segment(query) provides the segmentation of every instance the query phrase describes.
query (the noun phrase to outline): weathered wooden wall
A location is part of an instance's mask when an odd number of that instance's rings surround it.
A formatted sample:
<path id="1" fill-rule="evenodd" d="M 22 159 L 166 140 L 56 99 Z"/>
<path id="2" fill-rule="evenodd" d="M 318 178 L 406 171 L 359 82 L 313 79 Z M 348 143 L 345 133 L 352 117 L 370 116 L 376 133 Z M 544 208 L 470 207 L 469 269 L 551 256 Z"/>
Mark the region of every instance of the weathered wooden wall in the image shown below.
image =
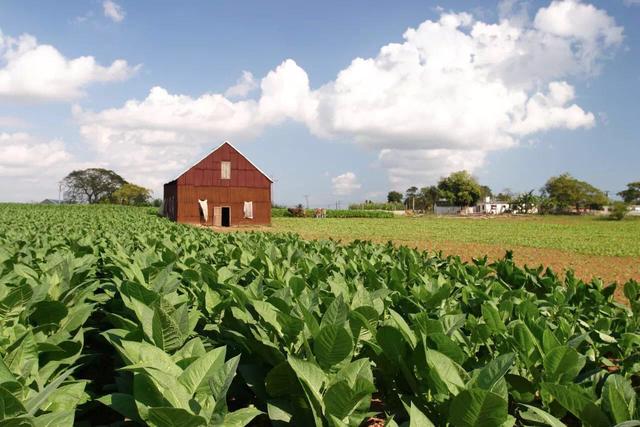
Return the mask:
<path id="1" fill-rule="evenodd" d="M 178 204 L 177 193 L 177 181 L 173 181 L 164 185 L 164 196 L 163 200 L 164 206 L 164 215 L 173 221 L 177 221 L 177 208 Z"/>

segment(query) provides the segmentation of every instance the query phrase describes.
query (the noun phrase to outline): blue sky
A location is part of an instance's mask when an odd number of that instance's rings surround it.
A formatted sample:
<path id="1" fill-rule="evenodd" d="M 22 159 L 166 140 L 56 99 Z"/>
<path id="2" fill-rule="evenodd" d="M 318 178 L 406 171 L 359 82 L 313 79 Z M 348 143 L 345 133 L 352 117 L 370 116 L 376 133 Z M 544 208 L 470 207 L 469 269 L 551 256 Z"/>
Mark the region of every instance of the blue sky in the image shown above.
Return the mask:
<path id="1" fill-rule="evenodd" d="M 370 2 L 213 2 L 79 1 L 49 2 L 4 0 L 0 5 L 0 170 L 0 200 L 26 201 L 58 196 L 58 181 L 74 168 L 100 166 L 112 168 L 131 181 L 151 187 L 161 197 L 161 185 L 224 140 L 228 139 L 275 180 L 274 201 L 289 204 L 301 202 L 307 194 L 312 205 L 324 206 L 368 199 L 383 200 L 388 190 L 433 184 L 441 176 L 464 167 L 497 192 L 507 187 L 518 192 L 541 187 L 548 177 L 566 171 L 612 193 L 622 190 L 627 182 L 639 180 L 640 132 L 637 127 L 640 74 L 640 2 L 629 0 L 540 2 L 536 1 L 378 2 L 373 8 Z"/>

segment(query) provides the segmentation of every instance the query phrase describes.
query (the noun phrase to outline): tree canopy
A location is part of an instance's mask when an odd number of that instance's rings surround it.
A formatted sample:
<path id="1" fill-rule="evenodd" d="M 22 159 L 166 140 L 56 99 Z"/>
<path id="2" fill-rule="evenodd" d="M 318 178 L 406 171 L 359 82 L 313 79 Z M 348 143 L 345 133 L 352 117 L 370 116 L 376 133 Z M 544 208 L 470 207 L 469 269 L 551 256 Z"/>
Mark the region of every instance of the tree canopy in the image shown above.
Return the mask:
<path id="1" fill-rule="evenodd" d="M 451 174 L 447 177 L 441 178 L 437 186 L 441 198 L 445 199 L 451 204 L 457 206 L 470 206 L 475 204 L 480 198 L 483 193 L 483 189 L 473 177 L 466 171 L 459 171 Z"/>
<path id="2" fill-rule="evenodd" d="M 125 183 L 112 194 L 111 198 L 115 203 L 129 205 L 144 205 L 148 204 L 151 198 L 151 192 L 149 189 L 130 183 Z"/>
<path id="3" fill-rule="evenodd" d="M 402 203 L 402 199 L 403 197 L 402 193 L 401 193 L 397 191 L 390 191 L 387 196 L 387 202 L 390 203 Z"/>
<path id="4" fill-rule="evenodd" d="M 617 193 L 621 197 L 622 197 L 625 203 L 632 204 L 640 204 L 640 181 L 635 182 L 627 183 L 627 189 Z"/>
<path id="5" fill-rule="evenodd" d="M 72 202 L 84 202 L 92 204 L 97 203 L 111 196 L 117 190 L 127 182 L 118 174 L 111 170 L 99 168 L 90 168 L 83 170 L 76 170 L 67 175 L 63 180 L 65 191 L 65 199 Z"/>
<path id="6" fill-rule="evenodd" d="M 574 206 L 577 212 L 587 208 L 598 209 L 608 203 L 608 199 L 604 192 L 584 181 L 578 180 L 567 173 L 550 178 L 541 191 L 548 197 L 548 201 L 556 211 L 565 211 Z"/>

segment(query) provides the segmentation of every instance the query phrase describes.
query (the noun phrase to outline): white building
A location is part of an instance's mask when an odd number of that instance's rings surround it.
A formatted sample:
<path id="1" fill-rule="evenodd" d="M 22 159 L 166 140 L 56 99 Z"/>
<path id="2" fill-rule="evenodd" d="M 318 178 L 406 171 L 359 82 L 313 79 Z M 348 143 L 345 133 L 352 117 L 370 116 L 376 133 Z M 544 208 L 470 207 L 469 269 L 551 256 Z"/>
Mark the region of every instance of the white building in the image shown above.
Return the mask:
<path id="1" fill-rule="evenodd" d="M 509 203 L 494 201 L 492 201 L 490 197 L 486 197 L 484 202 L 479 202 L 474 206 L 462 207 L 464 206 L 438 206 L 437 203 L 434 207 L 434 213 L 437 215 L 470 215 L 474 214 L 489 215 L 495 215 L 509 212 L 510 208 Z"/>
<path id="2" fill-rule="evenodd" d="M 486 197 L 484 202 L 478 202 L 474 208 L 474 213 L 489 214 L 502 214 L 508 212 L 510 209 L 510 204 L 508 203 L 493 200 L 493 202 L 490 197 Z"/>

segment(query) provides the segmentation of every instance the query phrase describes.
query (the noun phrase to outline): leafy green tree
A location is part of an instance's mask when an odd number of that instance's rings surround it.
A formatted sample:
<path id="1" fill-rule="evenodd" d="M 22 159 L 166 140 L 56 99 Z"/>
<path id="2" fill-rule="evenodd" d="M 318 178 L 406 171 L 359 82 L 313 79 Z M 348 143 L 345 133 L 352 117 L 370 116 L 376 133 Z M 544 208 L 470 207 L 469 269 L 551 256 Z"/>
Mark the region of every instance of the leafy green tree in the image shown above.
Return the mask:
<path id="1" fill-rule="evenodd" d="M 540 204 L 540 198 L 534 194 L 534 190 L 530 190 L 532 191 L 522 193 L 515 197 L 511 202 L 515 210 L 526 214 L 531 213 L 536 206 Z"/>
<path id="2" fill-rule="evenodd" d="M 415 203 L 418 194 L 418 188 L 414 186 L 412 186 L 406 190 L 405 197 L 405 204 L 409 207 L 413 207 Z"/>
<path id="3" fill-rule="evenodd" d="M 65 200 L 72 202 L 84 202 L 92 204 L 107 199 L 119 188 L 127 182 L 118 174 L 111 170 L 99 168 L 90 168 L 83 170 L 77 170 L 70 173 L 63 179 L 63 183 L 65 190 Z"/>
<path id="4" fill-rule="evenodd" d="M 506 203 L 510 203 L 514 201 L 516 198 L 516 196 L 511 189 L 507 188 L 498 193 L 495 197 L 497 199 L 495 200 Z"/>
<path id="5" fill-rule="evenodd" d="M 450 176 L 440 180 L 437 187 L 441 197 L 445 199 L 454 206 L 470 206 L 475 204 L 480 198 L 482 194 L 482 189 L 476 180 L 466 171 L 453 172 Z"/>
<path id="6" fill-rule="evenodd" d="M 397 191 L 390 191 L 388 194 L 387 198 L 387 202 L 390 203 L 402 203 L 402 199 L 403 197 L 402 193 L 401 193 Z"/>
<path id="7" fill-rule="evenodd" d="M 487 197 L 492 197 L 493 195 L 491 188 L 485 185 L 481 185 L 483 186 L 480 186 L 481 192 L 481 196 L 480 196 L 483 200 Z"/>
<path id="8" fill-rule="evenodd" d="M 626 216 L 628 212 L 628 208 L 627 204 L 623 202 L 617 201 L 618 202 L 614 202 L 611 211 L 609 215 L 609 218 L 615 220 L 622 220 Z"/>
<path id="9" fill-rule="evenodd" d="M 625 203 L 630 204 L 640 204 L 640 181 L 635 182 L 627 183 L 627 189 L 617 193 L 621 197 L 622 197 Z"/>
<path id="10" fill-rule="evenodd" d="M 148 205 L 151 198 L 151 190 L 131 183 L 126 183 L 112 194 L 111 198 L 116 204 L 131 205 Z"/>
<path id="11" fill-rule="evenodd" d="M 421 209 L 427 210 L 431 210 L 434 204 L 438 201 L 439 195 L 439 189 L 435 186 L 430 186 L 428 187 L 423 187 L 420 189 L 418 198 L 420 202 Z"/>
<path id="12" fill-rule="evenodd" d="M 608 203 L 608 199 L 603 192 L 587 182 L 579 180 L 567 173 L 550 178 L 542 189 L 543 193 L 548 197 L 549 201 L 555 208 L 554 210 L 562 212 L 567 211 L 569 207 L 575 207 L 576 212 L 587 208 L 598 209 Z"/>

